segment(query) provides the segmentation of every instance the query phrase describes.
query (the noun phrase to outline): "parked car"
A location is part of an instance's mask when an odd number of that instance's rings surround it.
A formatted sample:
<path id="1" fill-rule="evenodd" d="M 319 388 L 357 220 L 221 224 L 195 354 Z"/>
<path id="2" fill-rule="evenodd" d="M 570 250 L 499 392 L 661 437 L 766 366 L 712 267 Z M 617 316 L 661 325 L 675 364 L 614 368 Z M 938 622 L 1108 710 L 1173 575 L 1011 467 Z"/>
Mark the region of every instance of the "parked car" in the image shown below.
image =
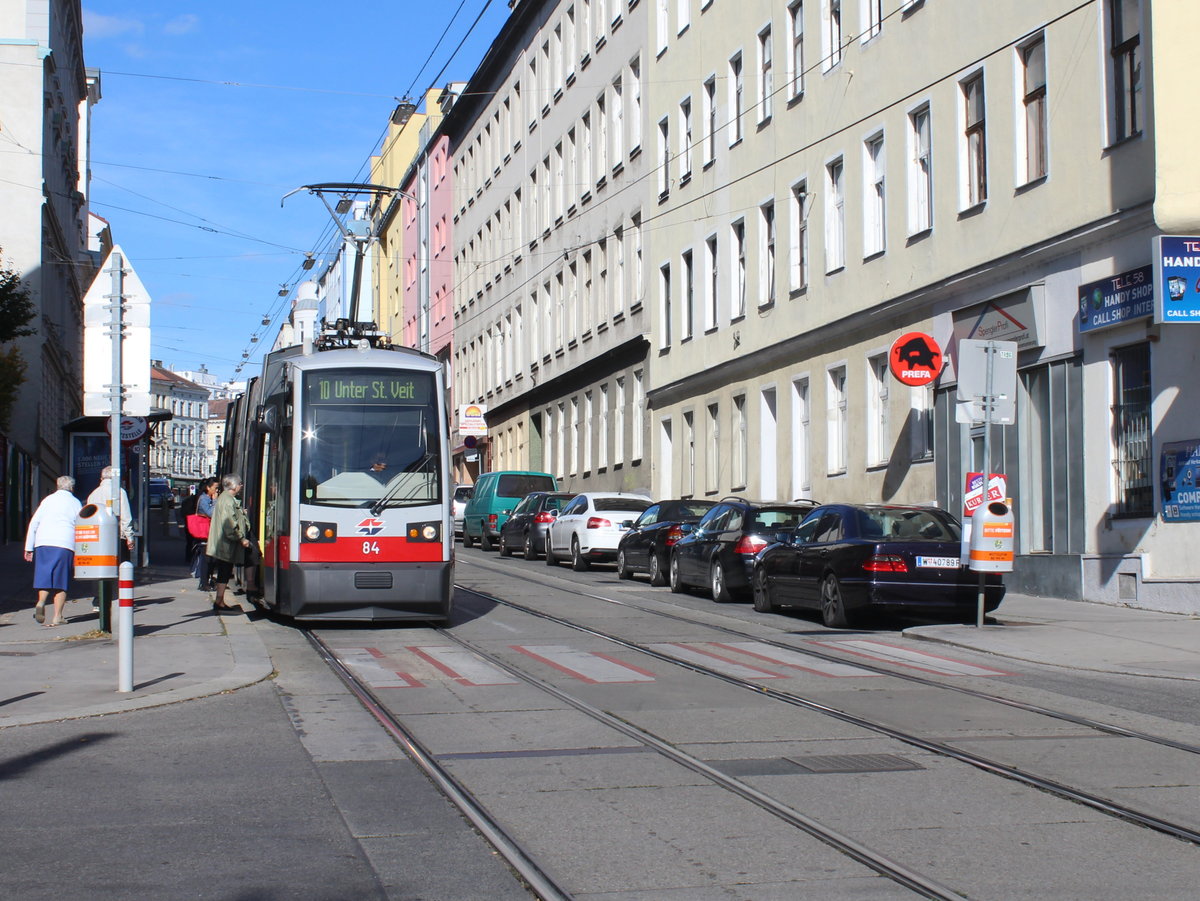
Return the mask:
<path id="1" fill-rule="evenodd" d="M 617 574 L 620 579 L 630 579 L 635 572 L 648 572 L 652 586 L 667 585 L 670 548 L 684 535 L 683 524 L 697 522 L 716 504 L 714 500 L 661 500 L 648 507 L 619 541 L 617 556 Z"/>
<path id="2" fill-rule="evenodd" d="M 777 533 L 794 529 L 817 504 L 811 501 L 777 502 L 755 502 L 737 498 L 727 498 L 717 504 L 693 527 L 684 526 L 686 534 L 671 548 L 669 581 L 672 592 L 680 593 L 691 587 L 708 588 L 714 601 L 731 602 L 749 593 L 754 555 L 767 546 Z"/>
<path id="3" fill-rule="evenodd" d="M 149 478 L 148 483 L 148 503 L 150 507 L 159 507 L 165 509 L 174 506 L 175 498 L 168 480 L 164 478 Z"/>
<path id="4" fill-rule="evenodd" d="M 818 507 L 789 535 L 761 552 L 754 563 L 754 608 L 765 613 L 787 604 L 820 609 L 824 625 L 840 629 L 854 624 L 866 611 L 937 611 L 959 617 L 977 610 L 979 574 L 967 568 L 961 556 L 961 532 L 959 523 L 949 512 L 935 507 L 835 504 Z M 988 574 L 985 583 L 985 610 L 994 610 L 1006 591 L 999 574 Z"/>
<path id="5" fill-rule="evenodd" d="M 498 539 L 501 528 L 513 509 L 522 498 L 534 491 L 557 491 L 557 483 L 552 475 L 542 472 L 520 471 L 496 471 L 482 474 L 476 482 L 472 496 L 468 501 L 464 513 L 462 540 L 463 546 L 468 549 L 478 539 L 483 550 L 490 550 Z"/>
<path id="6" fill-rule="evenodd" d="M 499 552 L 501 556 L 508 556 L 520 549 L 526 560 L 533 560 L 545 551 L 546 533 L 561 509 L 575 496 L 569 493 L 539 491 L 530 494 L 520 501 L 500 530 L 499 541 Z"/>
<path id="7" fill-rule="evenodd" d="M 470 485 L 455 485 L 452 501 L 452 511 L 455 536 L 462 536 L 464 516 L 467 502 L 473 494 L 474 486 Z"/>
<path id="8" fill-rule="evenodd" d="M 550 525 L 547 535 L 545 551 L 547 565 L 555 566 L 560 556 L 570 555 L 573 570 L 580 571 L 588 569 L 591 562 L 616 559 L 618 543 L 623 534 L 652 502 L 650 498 L 642 495 L 619 492 L 586 492 L 574 496 Z"/>

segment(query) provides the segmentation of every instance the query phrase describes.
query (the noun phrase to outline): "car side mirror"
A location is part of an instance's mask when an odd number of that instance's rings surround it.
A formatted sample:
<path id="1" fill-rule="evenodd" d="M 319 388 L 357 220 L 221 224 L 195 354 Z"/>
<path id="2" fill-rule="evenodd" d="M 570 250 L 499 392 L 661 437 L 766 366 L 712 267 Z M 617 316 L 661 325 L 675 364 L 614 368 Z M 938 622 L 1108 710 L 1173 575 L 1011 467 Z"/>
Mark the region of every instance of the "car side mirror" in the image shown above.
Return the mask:
<path id="1" fill-rule="evenodd" d="M 682 534 L 689 534 L 698 530 L 697 524 L 684 522 L 686 523 L 681 523 L 679 527 Z"/>
<path id="2" fill-rule="evenodd" d="M 621 524 L 623 528 L 628 529 L 632 527 L 635 521 L 631 519 L 627 519 Z"/>

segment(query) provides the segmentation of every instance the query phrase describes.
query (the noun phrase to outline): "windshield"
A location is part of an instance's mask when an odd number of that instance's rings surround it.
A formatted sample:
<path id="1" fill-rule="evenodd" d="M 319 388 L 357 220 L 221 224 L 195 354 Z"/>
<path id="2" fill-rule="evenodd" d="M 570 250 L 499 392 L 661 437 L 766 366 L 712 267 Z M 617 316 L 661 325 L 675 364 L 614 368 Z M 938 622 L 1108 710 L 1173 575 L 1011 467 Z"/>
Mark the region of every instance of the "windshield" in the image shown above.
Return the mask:
<path id="1" fill-rule="evenodd" d="M 382 370 L 327 370 L 305 374 L 302 390 L 302 427 L 299 470 L 301 502 L 311 504 L 346 507 L 368 507 L 380 502 L 387 506 L 410 506 L 439 502 L 443 461 L 433 374 L 429 373 Z"/>

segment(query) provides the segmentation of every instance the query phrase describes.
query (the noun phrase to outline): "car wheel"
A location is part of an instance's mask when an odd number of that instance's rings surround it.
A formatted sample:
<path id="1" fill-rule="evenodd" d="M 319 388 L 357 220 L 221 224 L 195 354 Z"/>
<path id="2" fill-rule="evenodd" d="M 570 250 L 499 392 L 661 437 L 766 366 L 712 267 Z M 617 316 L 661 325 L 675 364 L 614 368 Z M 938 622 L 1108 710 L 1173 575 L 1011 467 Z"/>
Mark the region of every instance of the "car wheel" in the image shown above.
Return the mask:
<path id="1" fill-rule="evenodd" d="M 462 544 L 465 550 L 471 548 L 473 544 L 473 540 L 469 533 L 464 526 L 464 529 L 462 535 Z"/>
<path id="2" fill-rule="evenodd" d="M 485 532 L 481 533 L 480 540 L 480 546 L 482 550 L 487 551 L 493 550 L 494 544 L 490 536 Z"/>
<path id="3" fill-rule="evenodd" d="M 774 600 L 773 589 L 764 570 L 759 569 L 755 571 L 753 586 L 753 606 L 755 611 L 763 613 L 770 613 L 775 611 L 777 605 Z"/>
<path id="4" fill-rule="evenodd" d="M 662 559 L 659 553 L 652 548 L 649 559 L 649 567 L 650 583 L 652 586 L 659 587 L 666 585 L 668 581 Z"/>
<path id="5" fill-rule="evenodd" d="M 499 555 L 502 557 L 508 557 L 512 555 L 512 550 L 508 545 L 504 533 L 501 533 L 499 540 Z"/>
<path id="6" fill-rule="evenodd" d="M 625 552 L 622 548 L 618 553 L 616 564 L 618 578 L 622 580 L 628 580 L 632 578 L 632 573 L 628 568 L 626 562 Z"/>
<path id="7" fill-rule="evenodd" d="M 572 539 L 571 553 L 572 563 L 572 569 L 578 572 L 587 571 L 590 567 L 589 562 L 582 555 L 579 544 L 578 537 Z"/>
<path id="8" fill-rule="evenodd" d="M 549 532 L 547 532 L 545 543 L 545 561 L 547 566 L 556 566 L 557 562 L 552 547 L 552 538 Z"/>
<path id="9" fill-rule="evenodd" d="M 535 560 L 537 555 L 533 545 L 532 532 L 527 532 L 524 540 L 523 555 L 525 560 Z"/>
<path id="10" fill-rule="evenodd" d="M 669 582 L 670 590 L 674 593 L 683 593 L 685 588 L 680 575 L 678 558 L 674 555 L 672 555 L 669 566 Z"/>
<path id="11" fill-rule="evenodd" d="M 735 600 L 728 587 L 726 575 L 722 564 L 718 561 L 714 561 L 711 566 L 710 573 L 710 583 L 712 599 L 717 602 L 725 603 Z"/>
<path id="12" fill-rule="evenodd" d="M 845 609 L 840 584 L 835 576 L 831 573 L 826 575 L 821 584 L 821 609 L 823 622 L 826 627 L 833 628 L 848 628 L 851 623 Z"/>

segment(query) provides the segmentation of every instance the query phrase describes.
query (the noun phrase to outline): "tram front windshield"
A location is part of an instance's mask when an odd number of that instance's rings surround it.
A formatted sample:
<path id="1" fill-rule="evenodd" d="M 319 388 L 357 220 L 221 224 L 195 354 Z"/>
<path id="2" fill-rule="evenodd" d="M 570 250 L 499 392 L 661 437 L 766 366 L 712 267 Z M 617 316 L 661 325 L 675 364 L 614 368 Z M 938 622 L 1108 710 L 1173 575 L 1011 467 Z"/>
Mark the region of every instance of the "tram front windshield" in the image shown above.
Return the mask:
<path id="1" fill-rule="evenodd" d="M 301 503 L 338 507 L 413 506 L 440 502 L 443 459 L 433 373 L 388 370 L 325 370 L 305 374 L 302 391 L 302 424 L 299 470 Z"/>

